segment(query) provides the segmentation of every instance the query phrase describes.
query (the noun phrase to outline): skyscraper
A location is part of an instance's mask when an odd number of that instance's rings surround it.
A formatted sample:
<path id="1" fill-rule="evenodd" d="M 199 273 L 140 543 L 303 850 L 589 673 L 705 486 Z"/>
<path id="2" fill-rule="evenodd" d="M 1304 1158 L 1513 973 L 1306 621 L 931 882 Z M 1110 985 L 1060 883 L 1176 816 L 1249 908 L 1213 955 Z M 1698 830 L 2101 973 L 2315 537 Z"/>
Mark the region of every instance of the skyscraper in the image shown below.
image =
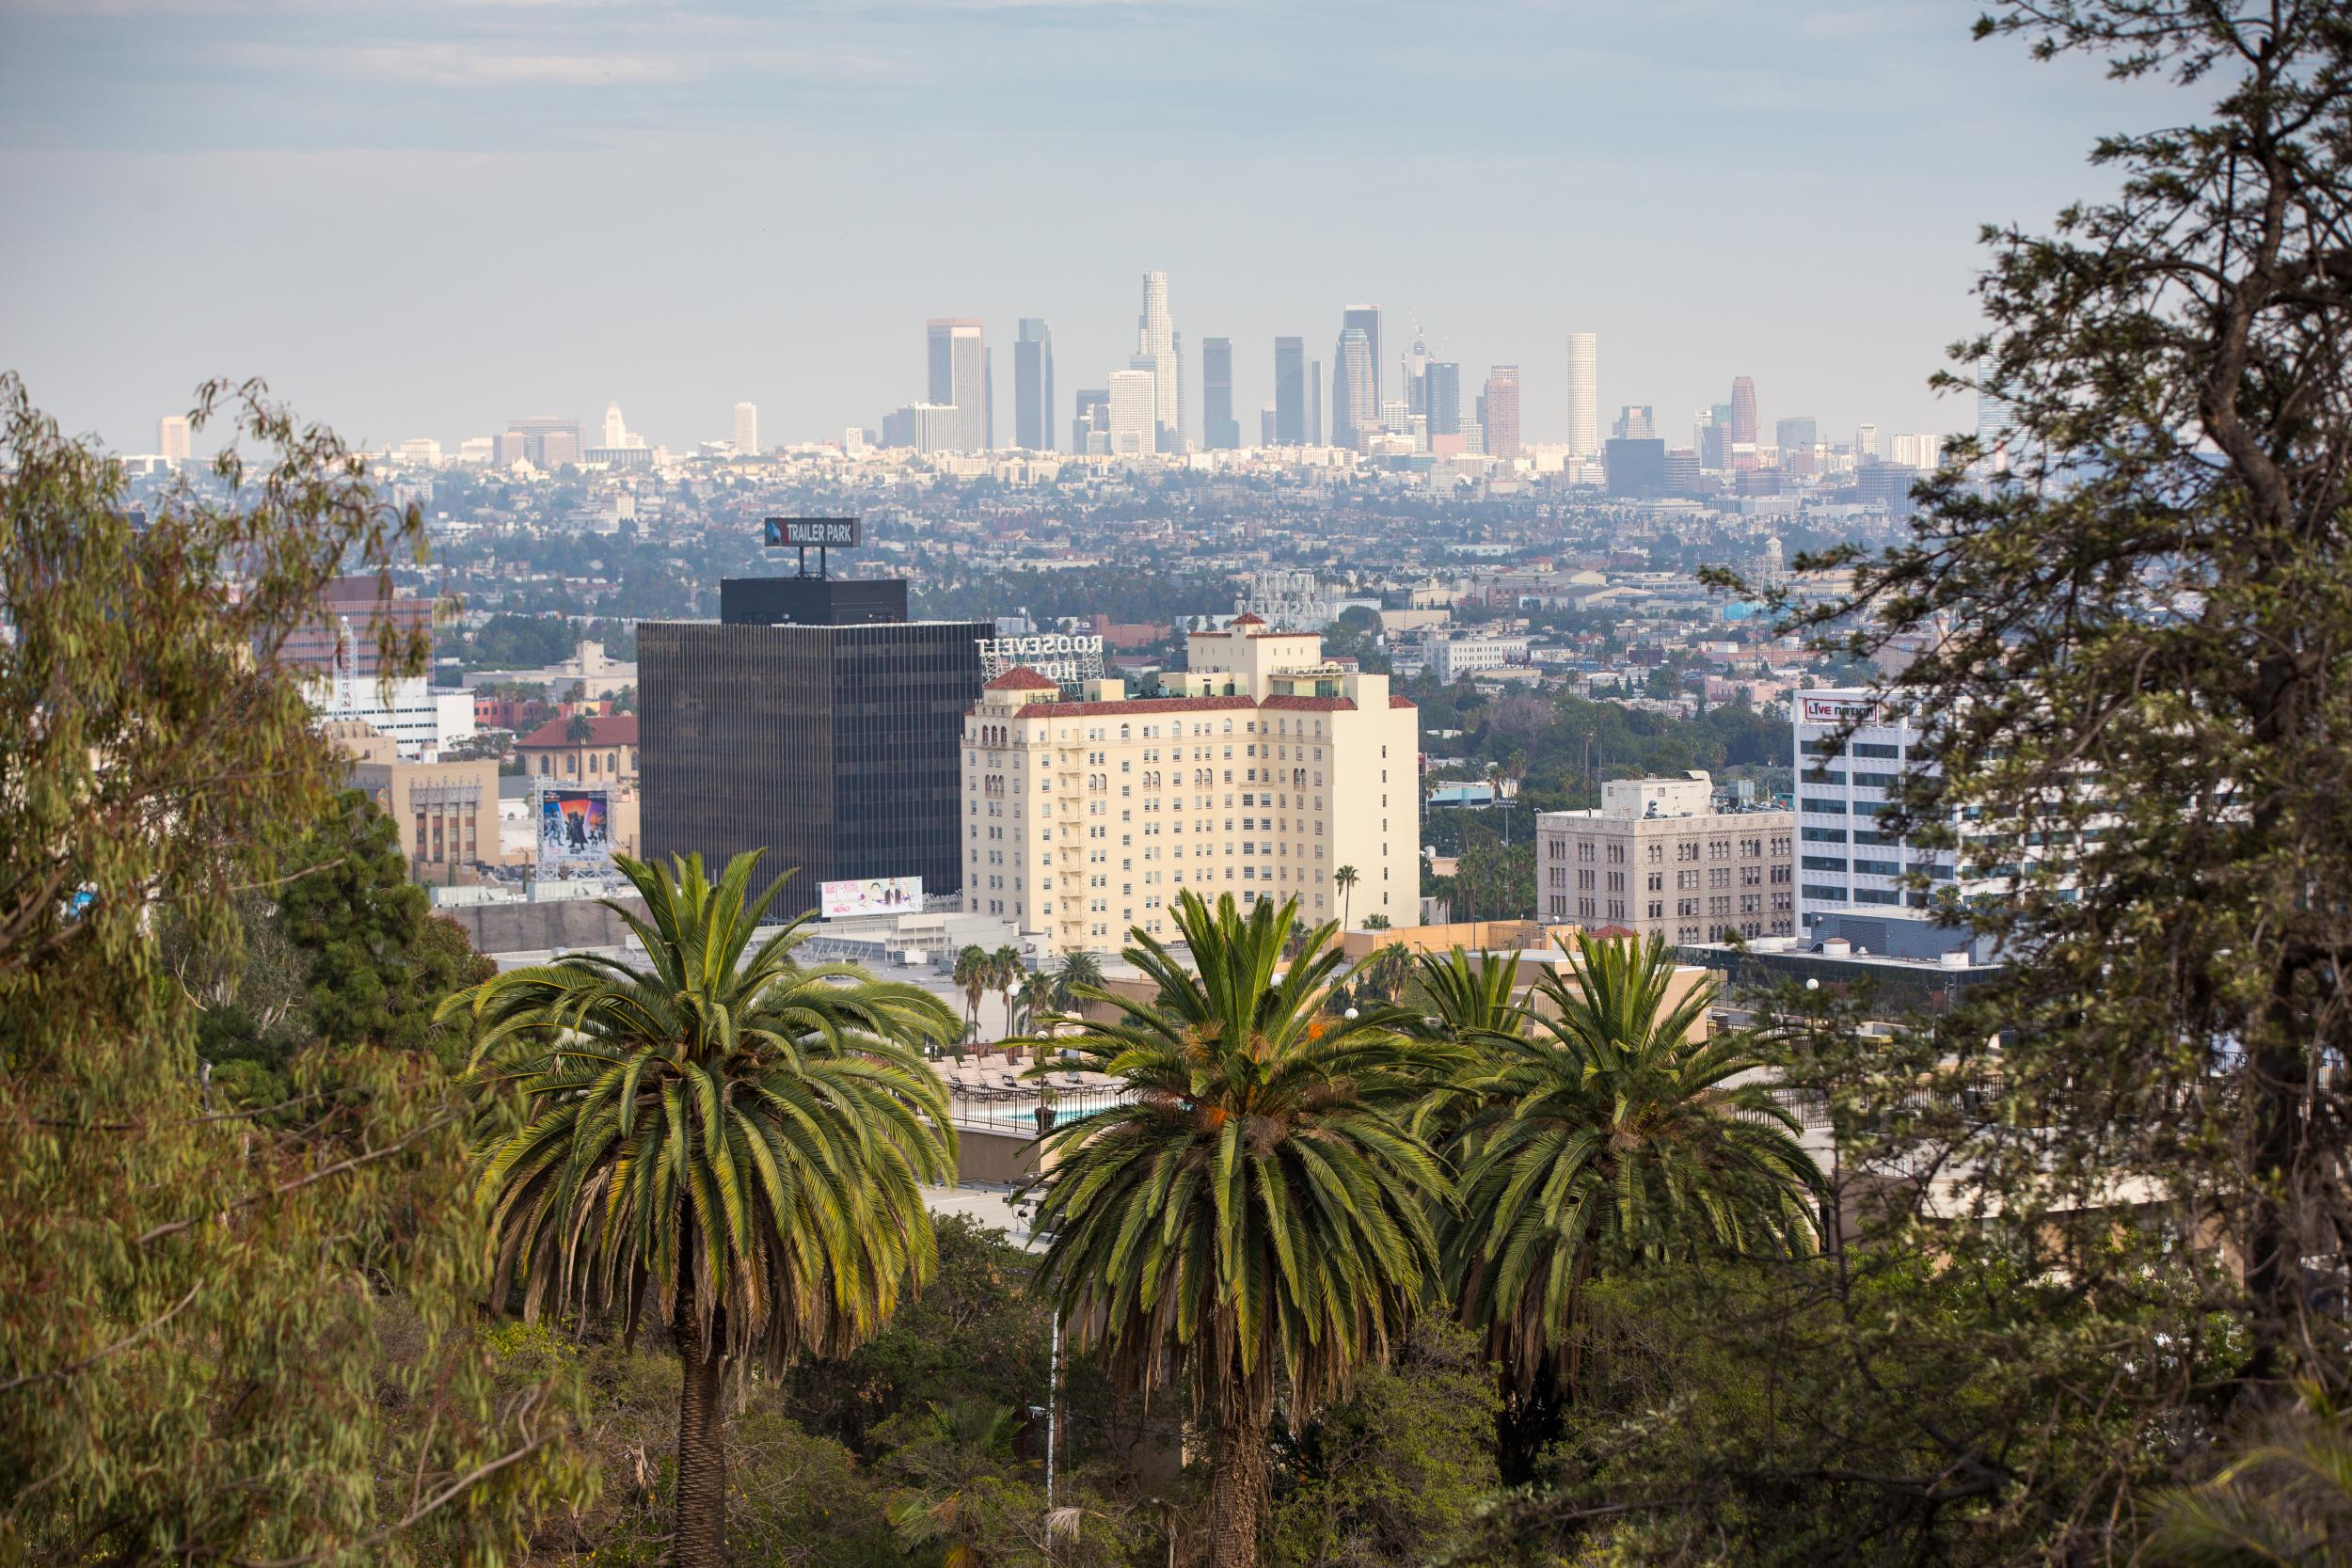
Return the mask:
<path id="1" fill-rule="evenodd" d="M 1025 451 L 1044 451 L 1054 450 L 1054 385 L 1051 332 L 1046 322 L 1040 318 L 1020 318 L 1015 347 L 1015 444 Z"/>
<path id="2" fill-rule="evenodd" d="M 1810 416 L 1782 418 L 1776 421 L 1775 445 L 1780 449 L 1784 464 L 1792 449 L 1809 452 L 1818 441 L 1817 420 Z"/>
<path id="3" fill-rule="evenodd" d="M 1423 415 L 1427 414 L 1425 375 L 1431 358 L 1422 330 L 1417 323 L 1413 340 L 1402 361 L 1405 386 L 1404 397 L 1410 414 Z"/>
<path id="4" fill-rule="evenodd" d="M 1108 378 L 1108 418 L 1109 451 L 1116 456 L 1136 456 L 1155 451 L 1157 380 L 1150 371 L 1132 369 L 1113 372 Z"/>
<path id="5" fill-rule="evenodd" d="M 986 451 L 988 435 L 987 398 L 988 370 L 982 323 L 977 320 L 937 318 L 927 322 L 928 376 L 927 402 L 934 405 L 952 404 L 958 409 L 953 450 L 963 451 Z"/>
<path id="6" fill-rule="evenodd" d="M 603 426 L 604 445 L 609 448 L 619 448 L 626 444 L 627 428 L 625 420 L 616 400 L 610 403 L 604 416 Z"/>
<path id="7" fill-rule="evenodd" d="M 1484 451 L 1491 457 L 1507 460 L 1518 457 L 1520 446 L 1519 404 L 1519 368 L 1499 365 L 1491 368 L 1485 393 Z"/>
<path id="8" fill-rule="evenodd" d="M 1107 388 L 1082 388 L 1075 393 L 1071 451 L 1080 454 L 1101 454 L 1109 452 L 1109 393 Z"/>
<path id="9" fill-rule="evenodd" d="M 1240 446 L 1240 428 L 1232 414 L 1232 343 L 1230 338 L 1217 337 L 1202 339 L 1204 413 L 1202 445 L 1209 450 L 1234 450 Z"/>
<path id="10" fill-rule="evenodd" d="M 733 409 L 733 447 L 738 455 L 756 455 L 759 451 L 757 429 L 757 411 L 755 403 L 739 402 Z"/>
<path id="11" fill-rule="evenodd" d="M 1367 340 L 1371 367 L 1371 380 L 1368 401 L 1360 405 L 1365 412 L 1359 417 L 1366 422 L 1375 422 L 1383 396 L 1380 353 L 1381 332 L 1381 310 L 1377 305 L 1359 305 L 1347 307 L 1343 312 L 1343 329 L 1356 328 L 1363 331 Z M 1334 444 L 1341 444 L 1335 426 Z"/>
<path id="12" fill-rule="evenodd" d="M 1645 439 L 1656 436 L 1654 405 L 1623 405 L 1618 418 L 1613 423 L 1612 433 L 1613 437 L 1621 439 Z"/>
<path id="13" fill-rule="evenodd" d="M 1307 384 L 1302 339 L 1297 337 L 1277 337 L 1274 341 L 1275 388 L 1275 437 L 1279 445 L 1296 446 L 1309 443 L 1306 420 Z"/>
<path id="14" fill-rule="evenodd" d="M 1731 395 L 1728 440 L 1732 443 L 1746 443 L 1752 446 L 1757 441 L 1758 424 L 1755 386 L 1752 377 L 1741 375 L 1734 379 Z"/>
<path id="15" fill-rule="evenodd" d="M 158 421 L 157 453 L 167 460 L 183 461 L 190 456 L 190 422 L 185 416 L 166 416 Z"/>
<path id="16" fill-rule="evenodd" d="M 1324 426 L 1322 396 L 1322 361 L 1311 362 L 1304 379 L 1308 403 L 1305 434 L 1306 445 L 1322 446 Z"/>
<path id="17" fill-rule="evenodd" d="M 1858 424 L 1853 440 L 1853 454 L 1857 464 L 1878 461 L 1880 454 L 1878 427 L 1874 423 L 1866 422 Z"/>
<path id="18" fill-rule="evenodd" d="M 1138 319 L 1138 345 L 1132 368 L 1148 371 L 1155 378 L 1155 451 L 1183 451 L 1185 448 L 1183 420 L 1180 340 L 1173 327 L 1168 294 L 1168 275 L 1163 271 L 1148 271 L 1143 277 L 1143 310 Z"/>
<path id="19" fill-rule="evenodd" d="M 1586 330 L 1567 334 L 1568 412 L 1567 442 L 1571 457 L 1587 458 L 1599 452 L 1597 390 L 1597 335 Z"/>
<path id="20" fill-rule="evenodd" d="M 1423 399 L 1427 436 L 1434 441 L 1439 437 L 1458 435 L 1461 431 L 1460 368 L 1458 362 L 1430 360 L 1423 370 Z"/>
<path id="21" fill-rule="evenodd" d="M 1331 445 L 1350 449 L 1359 449 L 1364 435 L 1377 430 L 1380 421 L 1374 344 L 1363 328 L 1351 325 L 1343 330 L 1336 344 L 1332 376 Z"/>

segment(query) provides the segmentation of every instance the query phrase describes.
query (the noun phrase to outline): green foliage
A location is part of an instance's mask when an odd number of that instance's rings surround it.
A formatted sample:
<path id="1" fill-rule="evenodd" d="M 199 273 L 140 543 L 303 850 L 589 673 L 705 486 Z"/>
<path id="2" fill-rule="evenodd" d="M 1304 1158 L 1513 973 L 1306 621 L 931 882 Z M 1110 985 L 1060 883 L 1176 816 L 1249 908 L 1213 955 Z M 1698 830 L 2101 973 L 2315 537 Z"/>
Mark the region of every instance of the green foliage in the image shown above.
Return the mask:
<path id="1" fill-rule="evenodd" d="M 1500 1404 L 1493 1378 L 1472 1336 L 1461 1329 L 1428 1322 L 1418 1328 L 1392 1367 L 1367 1369 L 1345 1399 L 1326 1408 L 1297 1443 L 1288 1485 L 1279 1487 L 1270 1518 L 1268 1560 L 1281 1568 L 1375 1568 L 1435 1560 L 1463 1538 L 1471 1521 L 1498 1488 L 1493 1433 Z"/>
<path id="2" fill-rule="evenodd" d="M 1007 1242 L 1002 1230 L 989 1230 L 966 1216 L 936 1222 L 937 1265 L 931 1283 L 902 1305 L 888 1325 L 866 1344 L 837 1357 L 803 1357 L 785 1375 L 790 1412 L 808 1430 L 838 1440 L 866 1458 L 876 1453 L 875 1427 L 901 1414 L 929 1405 L 999 1405 L 1022 1410 L 1045 1401 L 1051 1328 L 1051 1305 L 1029 1289 L 1032 1259 Z"/>
<path id="3" fill-rule="evenodd" d="M 589 1490 L 564 1451 L 571 1396 L 559 1379 L 501 1399 L 492 1361 L 469 1331 L 469 1301 L 480 1287 L 478 1220 L 462 1196 L 458 1109 L 435 1061 L 365 1034 L 284 1058 L 286 1088 L 320 1099 L 288 1125 L 206 1109 L 198 1067 L 199 993 L 216 999 L 255 891 L 278 874 L 294 832 L 331 810 L 339 772 L 279 656 L 332 577 L 402 561 L 420 536 L 417 517 L 386 510 L 342 444 L 262 403 L 258 388 L 206 387 L 192 416 L 200 426 L 218 413 L 262 458 L 221 457 L 207 499 L 192 486 L 166 494 L 135 527 L 119 467 L 35 411 L 14 377 L 0 377 L 0 592 L 11 630 L 0 642 L 0 1560 L 215 1564 L 259 1560 L 357 1564 L 512 1558 L 537 1506 Z M 422 650 L 385 622 L 377 649 L 390 670 L 413 669 Z M 287 992 L 305 959 L 273 938 L 265 959 Z"/>

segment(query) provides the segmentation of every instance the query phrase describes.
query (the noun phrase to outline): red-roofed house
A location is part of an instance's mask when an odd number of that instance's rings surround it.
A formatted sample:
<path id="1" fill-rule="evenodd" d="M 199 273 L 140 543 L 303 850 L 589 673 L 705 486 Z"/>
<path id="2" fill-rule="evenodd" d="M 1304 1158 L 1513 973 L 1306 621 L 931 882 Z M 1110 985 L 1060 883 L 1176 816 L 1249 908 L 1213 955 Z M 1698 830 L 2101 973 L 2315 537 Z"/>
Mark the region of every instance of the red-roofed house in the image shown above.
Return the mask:
<path id="1" fill-rule="evenodd" d="M 527 775 L 574 784 L 635 784 L 639 776 L 639 720 L 635 714 L 619 714 L 553 720 L 516 740 L 516 748 L 523 760 Z"/>

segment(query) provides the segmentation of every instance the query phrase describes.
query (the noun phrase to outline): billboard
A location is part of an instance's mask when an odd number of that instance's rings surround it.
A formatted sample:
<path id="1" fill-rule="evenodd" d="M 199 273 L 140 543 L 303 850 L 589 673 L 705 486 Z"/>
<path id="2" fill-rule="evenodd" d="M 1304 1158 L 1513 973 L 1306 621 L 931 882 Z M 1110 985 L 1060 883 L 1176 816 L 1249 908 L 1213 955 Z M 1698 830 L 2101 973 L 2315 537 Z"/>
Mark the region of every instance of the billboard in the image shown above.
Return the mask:
<path id="1" fill-rule="evenodd" d="M 820 886 L 820 913 L 827 919 L 873 914 L 920 911 L 923 900 L 921 877 L 899 877 L 823 882 Z"/>
<path id="2" fill-rule="evenodd" d="M 860 519 L 853 517 L 789 517 L 773 516 L 763 519 L 763 543 L 768 547 L 857 547 L 860 544 Z"/>
<path id="3" fill-rule="evenodd" d="M 544 867 L 570 864 L 600 864 L 610 860 L 611 847 L 609 801 L 604 790 L 549 790 L 540 798 L 539 863 Z"/>

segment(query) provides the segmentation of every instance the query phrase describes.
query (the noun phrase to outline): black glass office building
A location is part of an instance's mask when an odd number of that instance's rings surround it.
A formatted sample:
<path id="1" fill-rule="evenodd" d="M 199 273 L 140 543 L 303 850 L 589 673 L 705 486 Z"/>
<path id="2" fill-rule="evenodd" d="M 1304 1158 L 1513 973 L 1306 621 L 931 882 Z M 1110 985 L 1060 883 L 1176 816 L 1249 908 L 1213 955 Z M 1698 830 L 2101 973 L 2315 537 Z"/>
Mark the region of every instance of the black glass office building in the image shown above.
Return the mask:
<path id="1" fill-rule="evenodd" d="M 765 847 L 764 874 L 798 868 L 785 905 L 795 910 L 815 904 L 820 882 L 917 875 L 930 895 L 960 891 L 960 737 L 962 721 L 983 685 L 977 641 L 995 635 L 992 623 L 894 621 L 850 624 L 740 624 L 741 606 L 763 598 L 728 584 L 730 621 L 640 623 L 642 836 L 647 854 L 659 858 L 698 850 L 714 868 L 742 849 Z"/>

